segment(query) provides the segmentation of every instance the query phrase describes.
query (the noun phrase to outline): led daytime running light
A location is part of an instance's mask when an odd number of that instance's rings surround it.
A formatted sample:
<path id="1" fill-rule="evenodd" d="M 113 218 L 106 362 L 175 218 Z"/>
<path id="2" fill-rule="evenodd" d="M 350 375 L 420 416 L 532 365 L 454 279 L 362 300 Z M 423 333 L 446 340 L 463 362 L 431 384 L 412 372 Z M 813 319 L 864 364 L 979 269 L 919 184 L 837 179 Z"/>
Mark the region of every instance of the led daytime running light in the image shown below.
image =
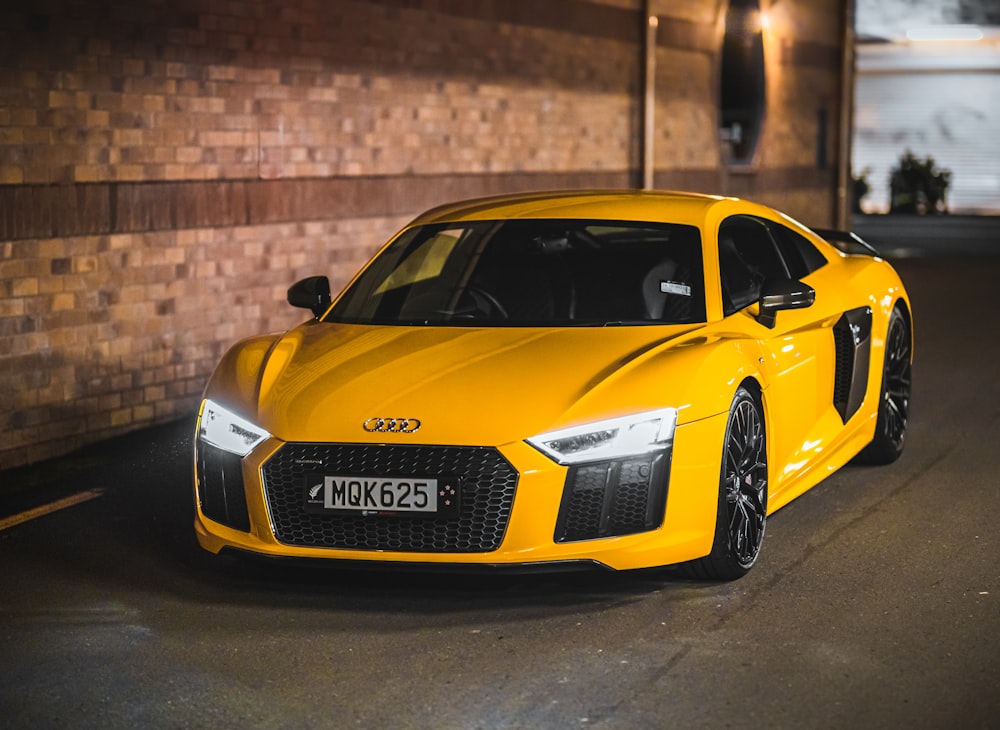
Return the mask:
<path id="1" fill-rule="evenodd" d="M 271 436 L 267 431 L 207 398 L 204 402 L 200 418 L 199 438 L 205 442 L 231 453 L 241 456 L 246 456 L 258 445 Z"/>
<path id="2" fill-rule="evenodd" d="M 527 442 L 557 462 L 566 465 L 647 453 L 669 446 L 672 440 L 677 418 L 677 409 L 669 408 L 655 411 L 602 421 L 543 434 L 527 439 Z"/>

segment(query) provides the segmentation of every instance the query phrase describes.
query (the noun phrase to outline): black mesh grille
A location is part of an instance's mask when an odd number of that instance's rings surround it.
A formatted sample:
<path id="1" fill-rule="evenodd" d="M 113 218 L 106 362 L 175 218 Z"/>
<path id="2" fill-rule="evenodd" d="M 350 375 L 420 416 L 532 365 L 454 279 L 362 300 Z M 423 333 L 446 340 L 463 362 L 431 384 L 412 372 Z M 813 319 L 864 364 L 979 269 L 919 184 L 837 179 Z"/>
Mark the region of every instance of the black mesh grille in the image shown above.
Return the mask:
<path id="1" fill-rule="evenodd" d="M 568 541 L 592 538 L 599 536 L 604 503 L 609 464 L 605 463 L 594 465 L 584 466 L 570 472 L 564 494 L 561 512 L 561 527 L 557 540 Z"/>
<path id="2" fill-rule="evenodd" d="M 517 483 L 517 472 L 495 449 L 478 447 L 441 447 L 351 444 L 313 444 L 291 443 L 281 448 L 262 468 L 264 487 L 276 539 L 288 545 L 353 549 L 386 550 L 405 552 L 489 552 L 499 548 L 507 526 Z M 305 509 L 307 476 L 318 473 L 333 475 L 353 474 L 367 476 L 458 476 L 461 481 L 460 510 L 457 517 L 442 518 L 402 515 L 392 516 L 310 512 Z"/>
<path id="3" fill-rule="evenodd" d="M 846 411 L 848 398 L 850 393 L 854 355 L 854 346 L 852 334 L 847 320 L 843 318 L 832 328 L 835 345 L 835 374 L 833 402 L 838 411 L 844 417 Z"/>
<path id="4" fill-rule="evenodd" d="M 670 451 L 657 454 L 622 460 L 584 465 L 570 469 L 567 478 L 555 536 L 557 542 L 567 542 L 630 534 L 656 529 L 661 525 L 665 508 L 670 458 Z"/>
<path id="5" fill-rule="evenodd" d="M 206 517 L 233 528 L 247 532 L 250 528 L 244 488 L 241 457 L 199 441 L 197 445 L 197 464 L 198 488 L 201 510 Z"/>
<path id="6" fill-rule="evenodd" d="M 623 462 L 617 480 L 617 488 L 609 513 L 610 523 L 617 534 L 642 531 L 645 527 L 647 507 L 650 493 L 650 478 L 652 469 L 647 459 L 640 462 L 631 461 Z"/>

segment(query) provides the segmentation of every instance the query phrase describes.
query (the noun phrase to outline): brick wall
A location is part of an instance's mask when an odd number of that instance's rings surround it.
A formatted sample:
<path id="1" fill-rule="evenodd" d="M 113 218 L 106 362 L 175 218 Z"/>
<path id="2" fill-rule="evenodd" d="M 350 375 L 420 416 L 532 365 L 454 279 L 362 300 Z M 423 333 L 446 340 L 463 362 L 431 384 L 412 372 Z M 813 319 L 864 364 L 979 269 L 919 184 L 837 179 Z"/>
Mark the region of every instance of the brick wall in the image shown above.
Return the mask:
<path id="1" fill-rule="evenodd" d="M 449 200 L 494 192 L 557 187 L 626 187 L 640 184 L 644 17 L 639 0 L 495 0 L 327 0 L 37 0 L 0 14 L 0 469 L 43 459 L 127 430 L 192 414 L 208 373 L 225 348 L 241 336 L 293 326 L 304 316 L 283 303 L 287 286 L 304 275 L 326 272 L 339 287 L 378 245 L 417 211 Z M 658 38 L 656 184 L 661 187 L 740 192 L 825 224 L 832 215 L 833 174 L 814 165 L 816 105 L 826 104 L 837 119 L 840 0 L 787 0 L 772 7 L 786 27 L 769 38 L 769 121 L 755 167 L 735 174 L 720 168 L 715 116 L 721 11 L 714 0 L 663 1 L 653 5 L 661 21 Z"/>
<path id="2" fill-rule="evenodd" d="M 192 414 L 208 374 L 229 344 L 250 333 L 283 330 L 304 320 L 307 314 L 282 304 L 288 283 L 322 269 L 343 283 L 403 219 L 370 218 L 58 238 L 0 243 L 0 274 L 9 293 L 0 298 L 0 356 L 5 414 L 0 453 L 6 461 L 30 462 L 83 445 L 97 437 Z"/>
<path id="3" fill-rule="evenodd" d="M 382 175 L 527 170 L 624 170 L 630 168 L 630 140 L 621 121 L 635 116 L 637 16 L 634 11 L 575 0 L 494 3 L 333 0 L 322 3 L 271 0 L 158 2 L 41 1 L 4 14 L 3 106 L 9 108 L 3 145 L 12 148 L 0 163 L 0 182 L 13 184 Z M 443 12 L 421 10 L 420 5 L 446 8 Z"/>

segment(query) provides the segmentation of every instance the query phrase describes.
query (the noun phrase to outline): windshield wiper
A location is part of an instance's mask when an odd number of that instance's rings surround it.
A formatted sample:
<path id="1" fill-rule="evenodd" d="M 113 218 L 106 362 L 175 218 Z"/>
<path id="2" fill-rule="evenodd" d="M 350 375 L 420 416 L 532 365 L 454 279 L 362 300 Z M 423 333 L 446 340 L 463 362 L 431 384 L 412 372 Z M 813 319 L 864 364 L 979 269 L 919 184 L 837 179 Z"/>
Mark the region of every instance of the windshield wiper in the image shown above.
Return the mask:
<path id="1" fill-rule="evenodd" d="M 552 323 L 547 326 L 558 327 L 606 327 L 629 326 L 644 326 L 668 324 L 669 323 L 652 320 L 616 320 L 595 319 L 591 320 L 566 320 Z"/>

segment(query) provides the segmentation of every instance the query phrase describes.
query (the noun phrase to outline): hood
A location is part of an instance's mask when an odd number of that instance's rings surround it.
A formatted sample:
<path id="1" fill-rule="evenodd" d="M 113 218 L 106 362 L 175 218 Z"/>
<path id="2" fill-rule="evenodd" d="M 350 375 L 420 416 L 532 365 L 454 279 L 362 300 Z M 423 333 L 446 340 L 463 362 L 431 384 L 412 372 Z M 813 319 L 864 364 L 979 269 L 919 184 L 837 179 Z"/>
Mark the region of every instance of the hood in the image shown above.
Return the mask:
<path id="1" fill-rule="evenodd" d="M 656 326 L 552 329 L 365 326 L 313 322 L 291 331 L 274 342 L 258 374 L 257 423 L 285 441 L 322 441 L 499 445 L 564 426 L 664 406 L 650 399 L 651 387 L 617 387 L 612 400 L 600 396 L 641 362 L 672 347 L 701 326 Z M 416 434 L 369 433 L 362 425 L 376 418 L 417 419 L 421 424 Z"/>

